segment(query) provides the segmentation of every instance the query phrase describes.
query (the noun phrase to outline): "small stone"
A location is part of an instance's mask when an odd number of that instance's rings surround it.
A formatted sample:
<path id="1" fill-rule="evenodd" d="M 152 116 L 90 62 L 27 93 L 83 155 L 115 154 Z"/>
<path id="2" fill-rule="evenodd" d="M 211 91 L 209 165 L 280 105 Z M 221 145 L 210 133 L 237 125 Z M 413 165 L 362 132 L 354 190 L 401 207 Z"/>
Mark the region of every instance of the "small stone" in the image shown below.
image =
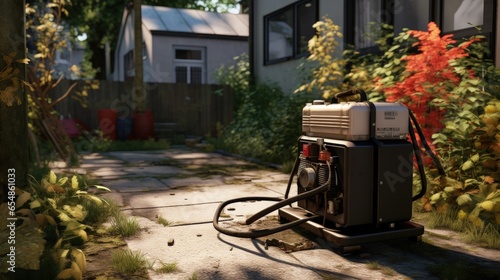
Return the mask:
<path id="1" fill-rule="evenodd" d="M 197 237 L 201 237 L 203 235 L 201 234 L 197 234 Z"/>
<path id="2" fill-rule="evenodd" d="M 169 239 L 167 244 L 169 245 L 167 246 L 173 246 L 174 244 L 174 240 L 175 239 L 171 238 Z"/>
<path id="3" fill-rule="evenodd" d="M 227 208 L 228 211 L 235 211 L 235 208 Z"/>

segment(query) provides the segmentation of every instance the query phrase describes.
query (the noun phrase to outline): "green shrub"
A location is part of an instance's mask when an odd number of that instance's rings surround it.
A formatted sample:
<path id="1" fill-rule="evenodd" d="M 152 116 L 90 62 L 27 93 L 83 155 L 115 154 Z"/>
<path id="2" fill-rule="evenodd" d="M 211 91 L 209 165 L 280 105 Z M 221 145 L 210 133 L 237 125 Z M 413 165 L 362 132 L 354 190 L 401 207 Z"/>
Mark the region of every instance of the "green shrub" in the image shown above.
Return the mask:
<path id="1" fill-rule="evenodd" d="M 17 212 L 25 222 L 17 231 L 17 238 L 23 246 L 19 246 L 18 251 L 27 256 L 34 256 L 33 261 L 38 261 L 37 253 L 53 251 L 54 263 L 58 262 L 57 268 L 43 268 L 43 272 L 57 273 L 58 278 L 80 278 L 86 269 L 85 256 L 82 251 L 74 246 L 81 245 L 87 241 L 87 232 L 98 220 L 91 221 L 89 214 L 97 210 L 98 214 L 105 214 L 101 210 L 107 203 L 96 195 L 101 191 L 109 191 L 109 189 L 101 186 L 90 186 L 86 184 L 87 180 L 80 176 L 64 177 L 59 177 L 52 170 L 39 181 L 32 176 L 29 181 L 28 190 L 17 189 L 16 194 L 16 200 Z M 26 236 L 27 240 L 22 241 L 23 231 L 35 229 L 35 231 Z M 35 266 L 28 269 L 38 270 Z M 96 188 L 91 192 L 91 187 Z M 29 248 L 23 248 L 25 244 Z"/>

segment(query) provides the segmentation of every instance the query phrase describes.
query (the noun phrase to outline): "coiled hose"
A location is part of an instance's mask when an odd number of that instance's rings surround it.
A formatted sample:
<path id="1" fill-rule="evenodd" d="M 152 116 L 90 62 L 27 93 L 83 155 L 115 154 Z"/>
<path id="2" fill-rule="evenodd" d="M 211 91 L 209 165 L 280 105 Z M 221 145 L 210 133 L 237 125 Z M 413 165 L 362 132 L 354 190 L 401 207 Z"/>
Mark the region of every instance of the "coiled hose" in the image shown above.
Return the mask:
<path id="1" fill-rule="evenodd" d="M 326 183 L 319 187 L 302 193 L 293 197 L 283 199 L 271 197 L 256 196 L 252 197 L 243 197 L 229 200 L 220 204 L 215 213 L 213 220 L 213 225 L 215 229 L 224 234 L 231 236 L 247 238 L 256 238 L 268 235 L 292 228 L 306 222 L 321 217 L 316 215 L 284 224 L 274 228 L 251 231 L 237 231 L 221 227 L 218 222 L 220 216 L 224 208 L 228 205 L 233 203 L 249 201 L 278 201 L 278 202 L 260 211 L 247 219 L 245 222 L 246 226 L 251 224 L 260 218 L 278 209 L 295 202 L 315 195 L 326 191 L 330 188 L 331 172 L 329 172 L 329 177 Z M 299 160 L 297 159 L 294 165 L 287 188 L 286 195 L 287 197 L 288 195 L 295 172 L 298 168 Z M 330 163 L 327 161 L 328 168 L 330 169 Z"/>

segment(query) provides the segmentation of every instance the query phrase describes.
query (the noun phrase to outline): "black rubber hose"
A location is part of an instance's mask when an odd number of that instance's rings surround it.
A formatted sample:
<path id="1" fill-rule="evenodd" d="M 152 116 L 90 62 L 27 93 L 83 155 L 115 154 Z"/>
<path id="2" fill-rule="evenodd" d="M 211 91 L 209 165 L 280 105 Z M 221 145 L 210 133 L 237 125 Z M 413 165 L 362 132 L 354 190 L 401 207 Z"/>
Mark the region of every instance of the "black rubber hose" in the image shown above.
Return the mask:
<path id="1" fill-rule="evenodd" d="M 288 198 L 290 191 L 292 182 L 295 175 L 297 173 L 300 160 L 299 156 L 297 156 L 292 169 L 289 180 L 288 182 L 286 191 L 284 197 L 286 199 Z"/>
<path id="2" fill-rule="evenodd" d="M 296 196 L 284 199 L 269 197 L 246 197 L 238 198 L 226 201 L 220 204 L 215 213 L 213 220 L 213 225 L 216 230 L 227 235 L 238 237 L 255 238 L 267 235 L 285 230 L 299 225 L 313 219 L 319 218 L 321 216 L 316 215 L 295 221 L 287 223 L 277 227 L 270 229 L 259 230 L 250 232 L 243 232 L 222 228 L 218 223 L 220 215 L 226 206 L 233 203 L 247 201 L 278 201 L 278 203 L 272 205 L 260 211 L 247 219 L 245 222 L 246 226 L 251 224 L 260 218 L 280 208 L 292 203 L 320 193 L 328 190 L 330 186 L 331 174 L 330 177 L 325 184 L 317 188 L 307 191 Z"/>
<path id="3" fill-rule="evenodd" d="M 281 201 L 281 198 L 263 197 L 244 197 L 242 198 L 238 198 L 226 201 L 220 204 L 215 213 L 213 220 L 213 225 L 216 230 L 222 233 L 230 236 L 246 238 L 256 238 L 268 235 L 282 231 L 288 229 L 295 227 L 301 224 L 320 217 L 316 215 L 284 224 L 280 226 L 270 229 L 266 229 L 251 231 L 239 231 L 223 228 L 219 225 L 218 221 L 223 209 L 228 205 L 233 203 L 254 200 L 261 201 L 265 200 L 270 201 Z"/>
<path id="4" fill-rule="evenodd" d="M 446 174 L 443 167 L 442 166 L 440 161 L 437 157 L 433 152 L 428 144 L 424 135 L 415 117 L 411 111 L 409 109 L 409 115 L 415 127 L 423 145 L 427 153 L 432 159 L 436 166 L 440 175 L 445 176 Z"/>
<path id="5" fill-rule="evenodd" d="M 250 217 L 246 220 L 246 224 L 248 225 L 254 222 L 260 218 L 286 205 L 306 198 L 321 193 L 325 192 L 329 189 L 331 180 L 331 169 L 329 163 L 327 163 L 329 171 L 329 178 L 326 183 L 319 187 L 302 193 L 296 196 L 290 198 L 284 199 L 279 202 L 268 207 L 262 210 Z"/>
<path id="6" fill-rule="evenodd" d="M 420 192 L 416 195 L 412 197 L 412 201 L 417 201 L 415 200 L 419 199 L 424 196 L 427 190 L 427 181 L 425 175 L 425 171 L 423 166 L 421 153 L 416 139 L 414 130 L 411 122 L 409 120 L 409 134 L 412 141 L 413 148 L 415 152 L 415 156 L 417 161 L 417 164 L 421 180 L 421 188 Z"/>

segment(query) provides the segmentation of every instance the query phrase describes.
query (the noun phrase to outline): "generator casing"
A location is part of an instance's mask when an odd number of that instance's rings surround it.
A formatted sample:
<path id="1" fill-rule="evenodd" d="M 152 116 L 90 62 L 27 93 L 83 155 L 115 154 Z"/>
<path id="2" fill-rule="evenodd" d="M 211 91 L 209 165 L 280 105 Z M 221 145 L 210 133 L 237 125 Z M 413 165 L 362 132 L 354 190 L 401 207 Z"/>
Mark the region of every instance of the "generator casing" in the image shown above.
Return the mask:
<path id="1" fill-rule="evenodd" d="M 298 201 L 298 206 L 308 211 L 321 216 L 341 227 L 348 227 L 364 225 L 380 226 L 410 220 L 412 213 L 412 198 L 413 148 L 412 144 L 405 140 L 352 141 L 309 136 L 301 136 L 298 141 L 299 160 L 306 162 L 313 159 L 304 158 L 302 154 L 304 145 L 316 143 L 320 140 L 332 156 L 330 189 L 326 193 L 326 203 L 324 193 Z M 308 191 L 298 182 L 298 194 Z M 328 208 L 332 202 L 335 206 L 335 211 Z M 300 173 L 300 164 L 298 173 Z"/>
<path id="2" fill-rule="evenodd" d="M 408 132 L 408 125 L 409 115 L 408 110 L 403 104 L 399 103 L 373 102 L 372 105 L 376 110 L 372 113 L 369 102 L 346 102 L 329 104 L 322 100 L 316 100 L 312 103 L 308 103 L 303 109 L 302 116 L 302 131 L 305 135 L 319 137 L 344 140 L 357 141 L 369 140 L 371 137 L 371 130 L 373 125 L 374 137 L 378 139 L 395 140 L 406 139 Z M 369 123 L 371 118 L 373 119 L 373 124 Z"/>

